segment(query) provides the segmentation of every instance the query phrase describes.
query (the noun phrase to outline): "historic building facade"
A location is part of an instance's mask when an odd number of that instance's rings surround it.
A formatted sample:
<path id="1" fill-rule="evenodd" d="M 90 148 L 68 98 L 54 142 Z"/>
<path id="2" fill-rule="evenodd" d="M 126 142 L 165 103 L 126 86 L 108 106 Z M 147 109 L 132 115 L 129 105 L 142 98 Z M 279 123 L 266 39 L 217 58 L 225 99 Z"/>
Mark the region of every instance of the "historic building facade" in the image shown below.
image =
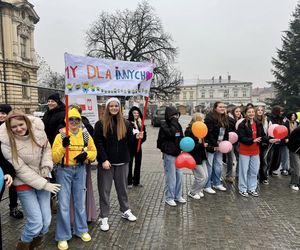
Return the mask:
<path id="1" fill-rule="evenodd" d="M 218 80 L 211 79 L 209 80 L 203 80 L 199 79 L 193 80 L 186 80 L 182 86 L 180 86 L 180 94 L 174 98 L 174 102 L 178 105 L 185 105 L 193 109 L 199 107 L 202 109 L 207 109 L 211 108 L 216 101 L 222 101 L 227 104 L 245 105 L 251 102 L 252 92 L 252 82 L 247 82 L 231 80 L 230 76 L 226 79 L 222 79 L 220 76 Z"/>
<path id="2" fill-rule="evenodd" d="M 37 71 L 38 67 L 36 61 L 34 42 L 34 34 L 35 24 L 39 21 L 39 17 L 35 11 L 33 5 L 26 0 L 0 0 L 0 67 L 0 103 L 6 103 L 10 104 L 15 108 L 19 108 L 23 110 L 27 113 L 31 113 L 37 106 L 38 100 L 37 89 L 28 87 L 25 85 L 31 85 L 36 86 L 37 82 Z M 24 84 L 25 86 L 19 86 L 13 84 Z M 5 85 L 2 81 L 8 82 Z"/>

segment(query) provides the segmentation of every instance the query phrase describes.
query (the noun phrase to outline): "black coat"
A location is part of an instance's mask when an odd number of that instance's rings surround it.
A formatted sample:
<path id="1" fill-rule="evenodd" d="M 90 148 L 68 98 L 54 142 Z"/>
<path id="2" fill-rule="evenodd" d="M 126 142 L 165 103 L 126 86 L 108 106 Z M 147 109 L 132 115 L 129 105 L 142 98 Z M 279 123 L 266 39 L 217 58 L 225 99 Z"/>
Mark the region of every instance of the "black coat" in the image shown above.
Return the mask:
<path id="1" fill-rule="evenodd" d="M 178 112 L 175 107 L 166 107 L 165 116 L 165 122 L 162 123 L 159 132 L 157 142 L 157 146 L 161 151 L 163 153 L 174 156 L 178 156 L 181 152 L 180 146 L 179 145 L 180 141 L 183 137 L 183 131 L 181 126 L 176 118 L 172 118 L 173 115 L 178 114 Z"/>
<path id="2" fill-rule="evenodd" d="M 64 104 L 60 104 L 59 106 L 51 110 L 48 109 L 45 113 L 42 120 L 43 120 L 45 127 L 45 131 L 50 144 L 52 145 L 56 136 L 59 132 L 60 129 L 65 127 L 65 106 Z"/>
<path id="3" fill-rule="evenodd" d="M 192 132 L 190 127 L 187 127 L 185 131 L 185 136 L 190 137 L 194 140 L 195 144 L 195 145 L 194 149 L 190 152 L 189 152 L 193 157 L 195 160 L 197 165 L 203 164 L 202 163 L 203 161 L 207 159 L 204 145 L 202 144 L 204 143 L 199 142 L 199 140 Z"/>
<path id="4" fill-rule="evenodd" d="M 268 117 L 268 121 L 272 123 L 272 124 L 276 124 L 283 125 L 287 127 L 289 133 L 288 134 L 290 133 L 289 125 L 289 121 L 285 118 L 285 120 L 283 117 L 275 115 L 276 114 L 272 114 Z M 286 145 L 286 141 L 285 141 L 288 137 L 288 136 L 286 137 L 282 139 L 281 139 L 280 143 L 275 143 L 278 144 L 281 146 L 282 146 Z"/>
<path id="5" fill-rule="evenodd" d="M 141 125 L 140 127 L 138 123 L 136 128 L 134 122 L 134 117 L 132 113 L 135 110 L 139 112 L 139 115 L 142 120 L 143 118 L 143 116 L 139 108 L 135 106 L 133 106 L 130 110 L 128 114 L 128 120 L 132 129 L 137 129 L 140 131 L 141 129 Z M 131 143 L 130 148 L 131 151 L 133 152 L 137 151 L 138 139 L 134 136 L 133 143 Z M 142 138 L 141 143 L 145 142 L 147 138 L 146 126 L 144 126 L 143 131 L 144 132 L 143 139 Z"/>
<path id="6" fill-rule="evenodd" d="M 297 154 L 300 154 L 300 126 L 296 128 L 290 133 L 289 138 L 289 140 L 287 145 L 290 151 L 291 150 L 292 152 L 296 152 L 297 150 Z"/>
<path id="7" fill-rule="evenodd" d="M 8 161 L 4 158 L 1 148 L 1 141 L 0 143 L 0 167 L 2 168 L 4 175 L 7 174 L 9 174 L 13 179 L 15 176 L 15 171 L 13 165 Z M 1 201 L 5 186 L 4 185 L 1 191 L 0 189 L 0 201 Z"/>
<path id="8" fill-rule="evenodd" d="M 254 142 L 251 126 L 250 121 L 245 119 L 239 124 L 237 132 L 239 138 L 239 142 L 244 144 L 247 145 L 252 145 Z M 262 123 L 256 120 L 253 121 L 256 123 L 257 137 L 262 137 L 262 142 L 268 142 L 268 138 L 265 133 L 263 127 Z M 247 121 L 247 126 L 246 124 Z"/>
<path id="9" fill-rule="evenodd" d="M 211 112 L 207 114 L 205 118 L 205 124 L 207 125 L 208 129 L 208 133 L 206 137 L 205 138 L 205 142 L 207 142 L 209 146 L 214 147 L 218 147 L 218 140 L 220 129 L 221 128 L 217 120 L 213 117 L 213 113 Z M 227 127 L 225 127 L 225 132 L 223 140 L 228 140 L 228 138 L 229 126 Z"/>
<path id="10" fill-rule="evenodd" d="M 82 122 L 84 126 L 92 137 L 94 133 L 94 129 L 93 127 L 90 123 L 87 117 L 83 116 L 81 116 Z"/>
<path id="11" fill-rule="evenodd" d="M 103 130 L 103 126 L 102 121 L 98 121 L 95 125 L 94 134 L 94 139 L 95 145 L 97 149 L 97 160 L 100 164 L 108 160 L 112 164 L 124 163 L 128 163 L 130 160 L 130 145 L 133 139 L 132 129 L 127 120 L 125 120 L 127 131 L 125 138 L 118 141 L 117 134 L 117 125 L 114 119 L 112 131 L 109 132 L 108 137 L 104 137 Z"/>

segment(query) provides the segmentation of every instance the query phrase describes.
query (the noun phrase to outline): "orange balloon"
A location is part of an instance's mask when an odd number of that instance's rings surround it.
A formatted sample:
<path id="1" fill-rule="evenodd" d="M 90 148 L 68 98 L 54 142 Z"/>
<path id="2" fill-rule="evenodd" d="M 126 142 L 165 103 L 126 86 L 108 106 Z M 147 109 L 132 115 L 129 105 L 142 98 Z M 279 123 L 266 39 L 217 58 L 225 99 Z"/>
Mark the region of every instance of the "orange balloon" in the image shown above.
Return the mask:
<path id="1" fill-rule="evenodd" d="M 192 126 L 192 132 L 196 137 L 200 139 L 204 138 L 207 134 L 208 133 L 208 129 L 205 123 L 204 122 L 196 121 L 198 122 L 194 122 Z"/>

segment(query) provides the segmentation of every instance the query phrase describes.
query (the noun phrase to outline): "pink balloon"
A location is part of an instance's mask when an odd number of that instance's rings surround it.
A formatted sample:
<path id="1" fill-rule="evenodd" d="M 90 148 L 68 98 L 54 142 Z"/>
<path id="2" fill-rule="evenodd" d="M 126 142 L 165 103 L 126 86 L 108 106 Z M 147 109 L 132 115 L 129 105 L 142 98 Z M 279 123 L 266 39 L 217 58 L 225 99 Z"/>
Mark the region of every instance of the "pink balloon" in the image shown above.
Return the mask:
<path id="1" fill-rule="evenodd" d="M 229 132 L 229 142 L 233 144 L 237 142 L 238 141 L 238 137 L 237 133 L 233 132 Z"/>
<path id="2" fill-rule="evenodd" d="M 245 119 L 243 118 L 242 118 L 238 120 L 235 125 L 237 131 L 239 124 Z"/>
<path id="3" fill-rule="evenodd" d="M 274 137 L 274 133 L 273 133 L 275 128 L 280 125 L 276 124 L 272 124 L 268 129 L 268 135 L 272 137 Z"/>
<path id="4" fill-rule="evenodd" d="M 232 149 L 232 144 L 228 141 L 221 141 L 219 144 L 219 150 L 221 153 L 225 153 L 225 154 L 230 152 Z"/>

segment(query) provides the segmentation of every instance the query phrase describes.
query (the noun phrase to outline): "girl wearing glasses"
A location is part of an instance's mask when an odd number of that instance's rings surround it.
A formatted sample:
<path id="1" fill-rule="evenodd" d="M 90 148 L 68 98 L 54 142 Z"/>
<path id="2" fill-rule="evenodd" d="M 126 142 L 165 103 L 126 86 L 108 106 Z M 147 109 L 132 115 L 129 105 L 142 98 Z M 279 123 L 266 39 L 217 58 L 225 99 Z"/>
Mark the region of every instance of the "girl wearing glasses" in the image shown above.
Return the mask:
<path id="1" fill-rule="evenodd" d="M 81 116 L 77 109 L 74 108 L 69 110 L 69 134 L 67 137 L 65 129 L 62 129 L 55 139 L 52 149 L 53 162 L 57 164 L 56 177 L 58 183 L 61 184 L 61 191 L 58 195 L 58 205 L 57 216 L 56 233 L 55 238 L 58 242 L 58 248 L 62 250 L 68 249 L 68 242 L 72 237 L 70 218 L 70 197 L 72 193 L 74 204 L 74 234 L 81 238 L 85 242 L 90 241 L 91 237 L 88 232 L 85 201 L 86 203 L 86 164 L 90 161 L 94 161 L 97 154 L 93 139 L 90 135 L 86 146 L 84 142 L 84 134 L 81 127 Z M 67 146 L 69 151 L 68 164 L 65 155 Z"/>

